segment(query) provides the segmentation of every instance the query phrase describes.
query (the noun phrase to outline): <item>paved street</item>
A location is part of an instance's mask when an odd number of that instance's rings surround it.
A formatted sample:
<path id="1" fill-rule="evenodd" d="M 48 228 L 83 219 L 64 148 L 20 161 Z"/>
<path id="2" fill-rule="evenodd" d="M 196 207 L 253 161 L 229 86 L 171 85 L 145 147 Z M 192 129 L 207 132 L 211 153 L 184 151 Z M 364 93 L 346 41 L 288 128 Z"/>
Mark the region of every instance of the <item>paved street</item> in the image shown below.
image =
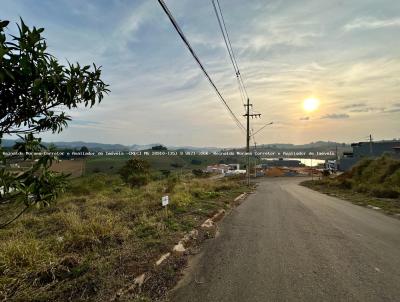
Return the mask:
<path id="1" fill-rule="evenodd" d="M 202 252 L 191 261 L 186 275 L 176 290 L 170 296 L 170 301 L 200 301 L 204 302 L 219 301 L 345 301 L 400 301 L 400 221 L 370 209 L 357 206 L 345 201 L 318 193 L 298 185 L 299 178 L 273 178 L 260 182 L 256 193 L 250 196 L 219 224 L 219 234 L 217 238 L 208 241 L 202 248 Z"/>

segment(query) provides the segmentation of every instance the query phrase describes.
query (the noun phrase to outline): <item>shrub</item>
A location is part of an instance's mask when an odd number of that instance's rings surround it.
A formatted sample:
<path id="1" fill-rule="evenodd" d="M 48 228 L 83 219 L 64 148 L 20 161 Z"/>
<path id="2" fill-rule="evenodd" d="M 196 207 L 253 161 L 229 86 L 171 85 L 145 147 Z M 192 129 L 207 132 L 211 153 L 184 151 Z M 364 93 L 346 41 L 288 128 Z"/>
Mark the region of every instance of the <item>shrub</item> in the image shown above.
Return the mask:
<path id="1" fill-rule="evenodd" d="M 121 177 L 126 183 L 132 187 L 139 187 L 145 185 L 149 182 L 150 178 L 150 166 L 148 162 L 144 160 L 137 158 L 132 158 L 126 162 L 124 166 L 118 171 Z"/>
<path id="2" fill-rule="evenodd" d="M 192 203 L 192 199 L 191 195 L 187 192 L 183 191 L 179 191 L 171 196 L 171 203 L 176 205 L 176 206 L 180 208 L 184 208 L 191 204 Z"/>

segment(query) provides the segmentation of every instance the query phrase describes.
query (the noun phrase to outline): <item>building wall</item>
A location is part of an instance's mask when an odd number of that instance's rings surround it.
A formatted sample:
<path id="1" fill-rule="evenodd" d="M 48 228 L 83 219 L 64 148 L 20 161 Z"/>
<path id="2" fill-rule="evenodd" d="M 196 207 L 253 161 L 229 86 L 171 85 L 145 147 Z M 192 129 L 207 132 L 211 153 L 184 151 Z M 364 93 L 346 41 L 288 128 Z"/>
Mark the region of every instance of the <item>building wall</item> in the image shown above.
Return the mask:
<path id="1" fill-rule="evenodd" d="M 372 142 L 372 145 L 368 142 L 361 142 L 354 146 L 353 145 L 353 149 L 354 157 L 371 156 L 380 156 L 384 154 L 385 153 L 393 153 L 394 155 L 394 147 L 400 146 L 400 141 L 393 141 L 389 142 Z"/>
<path id="2" fill-rule="evenodd" d="M 372 148 L 370 142 L 360 142 L 356 144 L 352 144 L 353 152 L 353 157 L 345 157 L 339 160 L 339 170 L 343 171 L 347 171 L 351 169 L 355 164 L 363 158 L 368 157 L 377 157 L 381 156 L 385 154 L 391 154 L 396 157 L 398 156 L 393 148 L 400 146 L 400 141 L 390 141 L 386 142 L 372 142 Z"/>
<path id="3" fill-rule="evenodd" d="M 342 158 L 339 162 L 338 166 L 338 170 L 343 171 L 347 171 L 351 169 L 361 158 L 357 158 L 352 157 L 348 158 Z"/>

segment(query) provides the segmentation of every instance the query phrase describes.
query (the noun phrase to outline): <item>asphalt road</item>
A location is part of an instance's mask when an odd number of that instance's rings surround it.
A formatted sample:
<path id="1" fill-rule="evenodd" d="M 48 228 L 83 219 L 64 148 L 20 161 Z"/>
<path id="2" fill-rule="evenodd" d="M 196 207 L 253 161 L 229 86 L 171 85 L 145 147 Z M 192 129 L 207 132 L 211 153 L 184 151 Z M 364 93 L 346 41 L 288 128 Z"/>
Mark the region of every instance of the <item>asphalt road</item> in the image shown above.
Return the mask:
<path id="1" fill-rule="evenodd" d="M 374 210 L 354 205 L 348 202 L 318 193 L 298 185 L 299 178 L 275 178 L 261 182 L 255 194 L 250 195 L 246 200 L 219 224 L 219 235 L 206 243 L 201 253 L 195 256 L 190 265 L 184 278 L 170 296 L 170 301 L 204 302 L 223 301 L 357 301 L 400 301 L 400 220 L 387 216 Z"/>

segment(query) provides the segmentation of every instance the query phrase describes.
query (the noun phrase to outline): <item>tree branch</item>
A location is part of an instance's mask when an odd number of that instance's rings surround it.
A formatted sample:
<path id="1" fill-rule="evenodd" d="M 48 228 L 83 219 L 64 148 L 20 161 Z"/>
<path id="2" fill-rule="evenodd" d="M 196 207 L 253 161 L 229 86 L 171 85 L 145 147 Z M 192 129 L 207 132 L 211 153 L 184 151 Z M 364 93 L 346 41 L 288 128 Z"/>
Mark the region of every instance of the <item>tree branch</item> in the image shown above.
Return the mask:
<path id="1" fill-rule="evenodd" d="M 2 229 L 8 226 L 9 225 L 21 216 L 29 207 L 29 205 L 27 205 L 21 212 L 12 219 L 5 223 L 0 225 L 0 229 Z"/>

